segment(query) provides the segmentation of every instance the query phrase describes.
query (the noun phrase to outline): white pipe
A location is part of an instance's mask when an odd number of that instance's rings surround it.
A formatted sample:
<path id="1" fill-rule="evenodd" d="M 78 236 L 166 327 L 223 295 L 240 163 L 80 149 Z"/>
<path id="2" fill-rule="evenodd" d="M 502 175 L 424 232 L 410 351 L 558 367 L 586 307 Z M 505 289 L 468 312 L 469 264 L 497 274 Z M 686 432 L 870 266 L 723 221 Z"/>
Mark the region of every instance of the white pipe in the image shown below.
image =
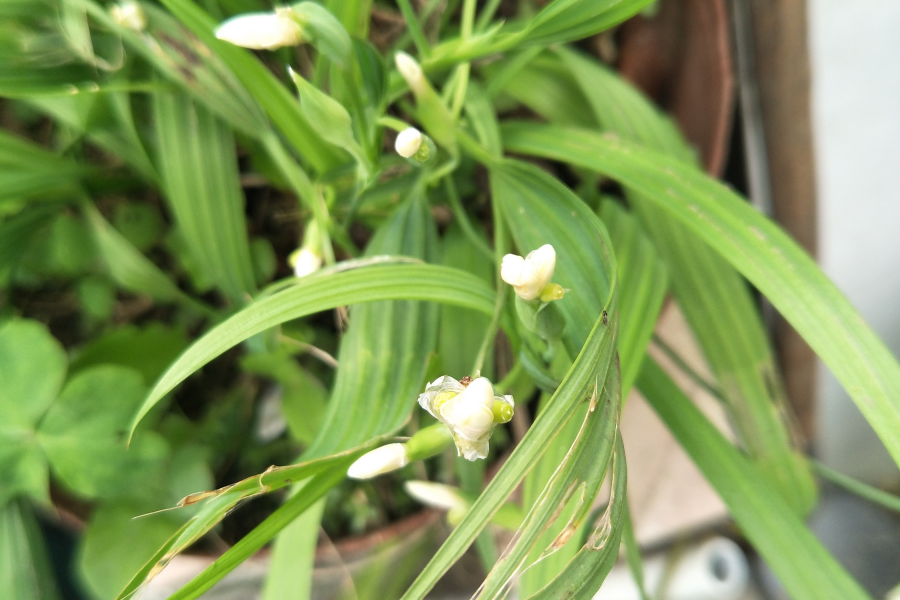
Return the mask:
<path id="1" fill-rule="evenodd" d="M 662 600 L 738 600 L 746 591 L 749 581 L 749 569 L 745 555 L 733 541 L 723 537 L 717 537 L 690 548 L 680 556 L 660 555 L 648 559 L 643 563 L 645 590 L 653 597 Z M 626 564 L 620 564 L 614 567 L 593 600 L 641 600 L 640 593 Z M 657 595 L 656 591 L 669 570 L 664 593 Z M 673 560 L 678 562 L 672 565 L 667 564 Z"/>

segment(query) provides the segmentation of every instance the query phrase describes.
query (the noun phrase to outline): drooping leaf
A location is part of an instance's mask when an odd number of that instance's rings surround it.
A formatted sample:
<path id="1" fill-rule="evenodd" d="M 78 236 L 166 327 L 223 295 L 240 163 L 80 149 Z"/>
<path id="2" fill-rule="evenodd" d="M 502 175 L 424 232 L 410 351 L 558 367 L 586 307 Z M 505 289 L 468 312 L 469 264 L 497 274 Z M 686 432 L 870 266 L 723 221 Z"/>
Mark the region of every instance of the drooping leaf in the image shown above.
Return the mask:
<path id="1" fill-rule="evenodd" d="M 738 452 L 693 404 L 656 363 L 648 359 L 644 363 L 638 379 L 638 387 L 651 405 L 724 502 L 743 533 L 776 575 L 790 597 L 799 600 L 811 600 L 824 598 L 869 599 L 868 595 L 860 586 L 837 562 L 811 533 L 784 499 L 742 454 Z"/>
<path id="2" fill-rule="evenodd" d="M 801 248 L 776 225 L 758 213 L 735 193 L 690 165 L 614 137 L 576 129 L 528 124 L 514 124 L 504 128 L 504 139 L 509 149 L 563 160 L 607 174 L 633 189 L 685 226 L 727 260 L 760 290 L 798 331 L 841 381 L 896 461 L 900 462 L 900 365 L 844 297 Z"/>
<path id="3" fill-rule="evenodd" d="M 213 329 L 187 349 L 158 381 L 135 418 L 135 425 L 167 393 L 192 373 L 229 348 L 264 330 L 284 322 L 340 306 L 379 300 L 399 299 L 422 300 L 460 305 L 490 314 L 493 310 L 493 291 L 478 278 L 458 270 L 435 265 L 378 265 L 349 271 L 332 273 L 325 271 L 304 278 L 287 290 L 255 302 Z"/>

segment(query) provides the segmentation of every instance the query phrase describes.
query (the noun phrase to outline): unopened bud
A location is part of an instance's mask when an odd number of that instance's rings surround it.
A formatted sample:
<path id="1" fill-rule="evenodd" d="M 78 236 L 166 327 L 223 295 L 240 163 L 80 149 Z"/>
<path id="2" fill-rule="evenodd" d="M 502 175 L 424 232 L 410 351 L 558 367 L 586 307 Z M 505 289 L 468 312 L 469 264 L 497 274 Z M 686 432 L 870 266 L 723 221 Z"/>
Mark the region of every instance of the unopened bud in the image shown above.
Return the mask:
<path id="1" fill-rule="evenodd" d="M 137 31 L 142 31 L 146 28 L 147 22 L 146 16 L 140 4 L 133 0 L 125 0 L 112 6 L 109 11 L 115 22 L 124 27 Z"/>
<path id="2" fill-rule="evenodd" d="M 273 50 L 281 47 L 298 45 L 303 42 L 301 26 L 293 19 L 290 9 L 278 9 L 274 12 L 260 13 L 248 13 L 236 16 L 223 22 L 216 30 L 215 34 L 217 38 L 235 45 L 256 50 Z"/>
<path id="3" fill-rule="evenodd" d="M 405 466 L 409 463 L 409 458 L 404 444 L 398 443 L 392 443 L 368 452 L 355 461 L 349 468 L 347 473 L 348 477 L 355 479 L 369 479 L 396 470 Z"/>
<path id="4" fill-rule="evenodd" d="M 427 82 L 420 64 L 410 55 L 402 51 L 395 54 L 395 63 L 399 72 L 407 83 L 414 94 L 418 95 L 424 93 L 427 87 Z"/>
<path id="5" fill-rule="evenodd" d="M 464 509 L 468 507 L 468 502 L 458 493 L 456 489 L 450 486 L 442 484 L 424 481 L 413 480 L 405 482 L 404 487 L 410 496 L 424 505 L 433 508 L 448 511 L 460 508 Z"/>
<path id="6" fill-rule="evenodd" d="M 423 136 L 421 132 L 414 127 L 409 127 L 398 134 L 395 143 L 395 148 L 398 154 L 405 158 L 411 158 L 419 151 L 423 143 Z"/>
<path id="7" fill-rule="evenodd" d="M 302 247 L 291 254 L 288 259 L 289 264 L 293 267 L 294 275 L 299 278 L 312 274 L 321 268 L 323 260 L 321 255 L 306 247 Z"/>

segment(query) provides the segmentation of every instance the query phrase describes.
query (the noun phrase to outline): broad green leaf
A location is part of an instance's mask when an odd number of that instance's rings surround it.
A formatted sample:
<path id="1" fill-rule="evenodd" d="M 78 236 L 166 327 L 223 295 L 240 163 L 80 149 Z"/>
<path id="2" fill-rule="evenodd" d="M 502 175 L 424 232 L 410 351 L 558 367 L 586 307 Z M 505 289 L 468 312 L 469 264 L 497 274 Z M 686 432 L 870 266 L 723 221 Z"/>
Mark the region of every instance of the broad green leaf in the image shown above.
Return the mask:
<path id="1" fill-rule="evenodd" d="M 92 204 L 86 201 L 80 205 L 91 228 L 98 251 L 106 266 L 112 279 L 124 289 L 134 293 L 146 294 L 159 301 L 180 302 L 202 313 L 211 312 L 208 308 L 181 291 L 170 277 L 139 251 L 108 223 Z"/>
<path id="2" fill-rule="evenodd" d="M 43 537 L 30 505 L 23 500 L 6 503 L 0 507 L 0 597 L 19 600 L 56 600 L 59 596 Z"/>
<path id="3" fill-rule="evenodd" d="M 146 385 L 153 383 L 178 356 L 189 343 L 183 330 L 174 327 L 170 328 L 158 322 L 152 322 L 144 327 L 127 325 L 98 337 L 80 349 L 74 356 L 70 365 L 70 373 L 74 374 L 91 367 L 103 364 L 113 364 L 131 368 L 140 372 Z"/>
<path id="4" fill-rule="evenodd" d="M 244 199 L 240 184 L 233 136 L 227 126 L 206 110 L 194 104 L 185 94 L 155 94 L 154 110 L 160 170 L 168 203 L 195 261 L 212 276 L 215 283 L 234 303 L 241 304 L 247 294 L 255 291 L 255 281 L 250 256 L 248 236 L 243 207 Z"/>
<path id="5" fill-rule="evenodd" d="M 62 387 L 67 367 L 67 358 L 61 344 L 52 336 L 44 325 L 35 321 L 15 319 L 0 326 L 0 377 L 3 383 L 0 387 L 0 432 L 7 434 L 31 430 L 54 400 Z"/>
<path id="6" fill-rule="evenodd" d="M 364 39 L 368 37 L 368 32 L 373 0 L 330 0 L 325 4 L 328 8 L 341 22 L 352 37 Z"/>
<path id="7" fill-rule="evenodd" d="M 798 600 L 818 600 L 823 598 L 868 599 L 868 595 L 821 545 L 783 498 L 743 455 L 712 425 L 653 360 L 645 360 L 637 386 L 680 444 L 721 497 L 742 532 L 771 568 L 791 598 Z"/>
<path id="8" fill-rule="evenodd" d="M 221 353 L 254 335 L 281 323 L 340 306 L 380 300 L 401 299 L 422 300 L 454 304 L 492 314 L 494 305 L 494 292 L 477 277 L 461 271 L 440 266 L 407 264 L 409 265 L 380 265 L 333 273 L 325 270 L 297 281 L 293 286 L 286 290 L 253 303 L 213 329 L 184 352 L 155 385 L 135 419 L 135 426 L 148 411 L 167 393 L 191 374 Z"/>
<path id="9" fill-rule="evenodd" d="M 45 326 L 35 321 L 13 319 L 0 326 L 0 399 L 0 508 L 17 495 L 26 495 L 49 503 L 47 461 L 35 438 L 34 432 L 39 420 L 58 394 L 65 378 L 67 358 L 61 344 L 54 339 Z"/>
<path id="10" fill-rule="evenodd" d="M 98 598 L 113 598 L 129 581 L 131 577 L 180 527 L 179 521 L 170 514 L 166 513 L 134 517 L 147 510 L 146 506 L 133 502 L 119 502 L 100 505 L 91 516 L 81 542 L 79 554 L 79 569 L 88 589 Z"/>
<path id="11" fill-rule="evenodd" d="M 616 269 L 608 236 L 600 220 L 563 185 L 535 167 L 513 161 L 491 163 L 491 182 L 494 201 L 501 203 L 511 231 L 522 251 L 538 246 L 536 239 L 563 249 L 578 243 L 584 244 L 585 253 L 572 256 L 567 252 L 558 253 L 556 280 L 566 287 L 579 290 L 579 303 L 571 302 L 566 315 L 569 329 L 567 334 L 578 339 L 575 347 L 581 349 L 571 369 L 508 460 L 404 596 L 404 600 L 424 597 L 435 583 L 462 554 L 538 460 L 586 398 L 601 392 L 615 368 L 614 363 L 617 309 Z M 578 331 L 582 320 L 590 317 L 592 302 L 598 303 L 593 309 L 594 325 L 589 331 Z"/>
<path id="12" fill-rule="evenodd" d="M 305 41 L 311 44 L 320 52 L 336 63 L 345 64 L 351 56 L 352 48 L 352 42 L 349 34 L 340 21 L 325 7 L 314 2 L 307 1 L 291 5 L 292 12 L 296 15 L 295 19 L 303 25 Z"/>
<path id="13" fill-rule="evenodd" d="M 149 432 L 142 434 L 130 450 L 125 447 L 128 421 L 146 391 L 139 372 L 119 366 L 100 366 L 81 372 L 68 382 L 58 398 L 49 408 L 40 423 L 36 433 L 37 441 L 45 454 L 57 479 L 72 491 L 89 498 L 104 496 L 122 496 L 157 474 L 168 451 L 166 444 L 157 436 Z"/>
<path id="14" fill-rule="evenodd" d="M 516 124 L 504 129 L 504 139 L 508 149 L 566 161 L 602 172 L 638 192 L 707 243 L 761 291 L 798 331 L 843 384 L 896 461 L 900 463 L 900 367 L 884 344 L 864 322 L 857 312 L 803 250 L 779 227 L 757 212 L 738 195 L 692 166 L 614 137 L 569 128 Z"/>

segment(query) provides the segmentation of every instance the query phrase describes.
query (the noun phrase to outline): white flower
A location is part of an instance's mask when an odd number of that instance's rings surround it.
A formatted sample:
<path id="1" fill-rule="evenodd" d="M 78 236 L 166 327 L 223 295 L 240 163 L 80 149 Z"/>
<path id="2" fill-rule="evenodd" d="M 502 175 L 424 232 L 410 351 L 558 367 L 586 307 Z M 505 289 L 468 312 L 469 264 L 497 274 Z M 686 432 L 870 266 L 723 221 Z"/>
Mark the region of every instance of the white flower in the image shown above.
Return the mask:
<path id="1" fill-rule="evenodd" d="M 299 278 L 304 277 L 313 273 L 321 267 L 323 261 L 321 256 L 309 248 L 304 246 L 293 253 L 289 258 L 289 262 L 293 267 L 295 276 Z"/>
<path id="2" fill-rule="evenodd" d="M 110 14 L 115 21 L 120 25 L 136 31 L 140 31 L 144 30 L 147 24 L 146 16 L 141 6 L 133 0 L 125 0 L 110 7 Z"/>
<path id="3" fill-rule="evenodd" d="M 418 95 L 424 92 L 426 88 L 426 81 L 421 67 L 417 61 L 411 56 L 404 52 L 398 52 L 395 56 L 395 63 L 398 70 L 414 93 Z"/>
<path id="4" fill-rule="evenodd" d="M 524 258 L 518 255 L 508 254 L 504 256 L 501 266 L 501 279 L 513 286 L 517 295 L 524 300 L 529 301 L 540 297 L 543 290 L 549 283 L 555 268 L 556 254 L 552 245 L 547 244 L 531 252 Z"/>
<path id="5" fill-rule="evenodd" d="M 349 468 L 347 473 L 348 477 L 355 479 L 369 479 L 388 472 L 401 468 L 409 463 L 409 458 L 404 444 L 398 443 L 392 443 L 368 452 L 355 461 Z"/>
<path id="6" fill-rule="evenodd" d="M 409 127 L 398 134 L 395 144 L 395 148 L 398 154 L 405 158 L 409 158 L 415 155 L 419 150 L 423 142 L 423 137 L 421 132 L 414 127 Z"/>
<path id="7" fill-rule="evenodd" d="M 486 458 L 489 448 L 489 441 L 495 422 L 508 422 L 514 403 L 512 396 L 495 396 L 493 388 L 489 380 L 485 378 L 477 378 L 466 386 L 449 376 L 443 376 L 428 385 L 425 392 L 418 399 L 420 405 L 449 428 L 460 455 L 469 460 L 473 460 Z M 495 405 L 500 409 L 502 416 L 495 417 Z"/>
<path id="8" fill-rule="evenodd" d="M 448 511 L 468 508 L 468 504 L 457 492 L 453 487 L 437 483 L 413 480 L 414 481 L 407 481 L 404 486 L 408 494 L 421 503 L 429 507 Z"/>
<path id="9" fill-rule="evenodd" d="M 236 16 L 223 22 L 217 29 L 215 33 L 217 38 L 241 47 L 260 50 L 261 49 L 271 50 L 286 46 L 292 46 L 299 45 L 303 41 L 301 28 L 298 23 L 293 20 L 290 9 L 278 9 L 274 12 L 264 13 L 248 13 Z"/>

